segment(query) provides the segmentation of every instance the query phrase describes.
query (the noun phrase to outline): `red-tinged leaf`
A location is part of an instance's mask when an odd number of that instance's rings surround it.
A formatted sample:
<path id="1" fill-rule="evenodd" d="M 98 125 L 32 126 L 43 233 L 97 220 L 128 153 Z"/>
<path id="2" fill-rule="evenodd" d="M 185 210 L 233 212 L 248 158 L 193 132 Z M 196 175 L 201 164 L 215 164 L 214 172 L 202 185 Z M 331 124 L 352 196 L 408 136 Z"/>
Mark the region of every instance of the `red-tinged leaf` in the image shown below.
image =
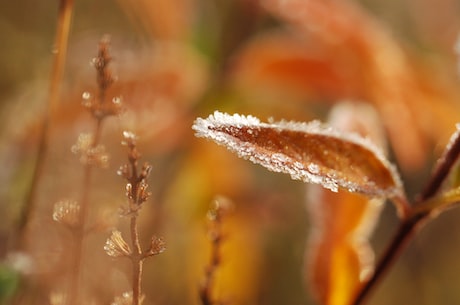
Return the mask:
<path id="1" fill-rule="evenodd" d="M 208 138 L 236 153 L 241 157 L 262 165 L 271 171 L 287 173 L 294 179 L 319 184 L 336 192 L 340 186 L 351 192 L 357 192 L 376 197 L 385 197 L 402 196 L 402 190 L 399 176 L 391 165 L 371 142 L 352 133 L 342 133 L 329 127 L 323 126 L 319 122 L 301 123 L 293 122 L 263 123 L 258 119 L 252 116 L 232 115 L 224 114 L 217 111 L 206 119 L 198 118 L 193 126 L 197 136 Z"/>

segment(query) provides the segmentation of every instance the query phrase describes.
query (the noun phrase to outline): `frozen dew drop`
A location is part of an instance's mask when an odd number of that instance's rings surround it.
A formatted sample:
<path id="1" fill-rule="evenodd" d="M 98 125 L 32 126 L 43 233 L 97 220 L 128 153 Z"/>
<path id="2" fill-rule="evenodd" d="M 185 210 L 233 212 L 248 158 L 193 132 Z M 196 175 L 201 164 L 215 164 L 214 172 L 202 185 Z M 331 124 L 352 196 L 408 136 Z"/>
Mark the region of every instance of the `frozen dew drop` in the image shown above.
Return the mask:
<path id="1" fill-rule="evenodd" d="M 129 131 L 123 131 L 123 137 L 126 139 L 136 139 L 136 135 L 133 132 Z"/>
<path id="2" fill-rule="evenodd" d="M 90 93 L 86 91 L 84 92 L 83 92 L 82 96 L 83 100 L 89 100 L 91 97 L 91 93 Z"/>
<path id="3" fill-rule="evenodd" d="M 112 103 L 116 105 L 121 105 L 122 103 L 122 98 L 118 96 L 116 98 L 115 96 L 112 100 Z"/>

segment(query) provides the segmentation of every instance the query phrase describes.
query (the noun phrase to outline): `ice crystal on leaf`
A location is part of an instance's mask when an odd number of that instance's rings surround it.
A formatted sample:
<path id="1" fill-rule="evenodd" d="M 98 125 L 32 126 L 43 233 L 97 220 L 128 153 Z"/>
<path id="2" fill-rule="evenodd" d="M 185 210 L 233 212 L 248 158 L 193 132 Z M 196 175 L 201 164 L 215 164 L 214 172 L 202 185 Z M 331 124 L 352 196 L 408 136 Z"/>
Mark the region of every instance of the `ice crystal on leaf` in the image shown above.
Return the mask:
<path id="1" fill-rule="evenodd" d="M 353 133 L 347 133 L 336 130 L 317 121 L 306 123 L 282 121 L 281 122 L 265 123 L 252 116 L 236 115 L 230 115 L 216 111 L 206 119 L 198 118 L 193 125 L 197 137 L 202 137 L 210 139 L 236 153 L 241 157 L 263 166 L 272 171 L 290 174 L 293 179 L 317 184 L 336 192 L 340 187 L 352 192 L 362 193 L 374 197 L 385 197 L 400 196 L 402 192 L 400 179 L 396 171 L 372 142 Z"/>

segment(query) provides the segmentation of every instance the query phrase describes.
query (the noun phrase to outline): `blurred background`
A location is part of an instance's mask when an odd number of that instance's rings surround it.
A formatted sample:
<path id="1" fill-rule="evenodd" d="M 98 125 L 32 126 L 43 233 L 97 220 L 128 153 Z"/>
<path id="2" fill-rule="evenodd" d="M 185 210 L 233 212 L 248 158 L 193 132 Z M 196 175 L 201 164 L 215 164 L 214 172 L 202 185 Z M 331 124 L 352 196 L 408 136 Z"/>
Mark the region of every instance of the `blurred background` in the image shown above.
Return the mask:
<path id="1" fill-rule="evenodd" d="M 107 34 L 111 37 L 112 70 L 118 81 L 108 91 L 109 98 L 122 96 L 126 112 L 105 122 L 101 141 L 111 156 L 109 168 L 95 171 L 90 194 L 90 222 L 101 226 L 87 237 L 84 279 L 86 295 L 96 304 L 104 304 L 130 289 L 130 266 L 128 260 L 108 258 L 102 247 L 114 226 L 128 236 L 128 219 L 117 216 L 118 208 L 125 202 L 125 184 L 115 171 L 127 160 L 126 148 L 120 145 L 123 130 L 131 130 L 139 136 L 138 145 L 143 160 L 154 165 L 148 186 L 153 195 L 140 212 L 141 236 L 146 246 L 152 235 L 163 236 L 167 244 L 167 251 L 146 261 L 143 286 L 146 297 L 144 304 L 199 304 L 198 289 L 210 257 L 206 214 L 215 196 L 224 196 L 232 202 L 233 208 L 222 224 L 225 237 L 213 295 L 224 304 L 315 304 L 305 280 L 305 253 L 308 234 L 312 229 L 307 210 L 305 185 L 282 174 L 274 174 L 237 157 L 223 148 L 194 136 L 191 127 L 196 117 L 206 117 L 215 110 L 232 113 L 251 114 L 263 119 L 309 121 L 314 119 L 327 120 L 328 112 L 342 100 L 366 102 L 377 110 L 388 141 L 389 158 L 400 170 L 409 198 L 413 199 L 422 187 L 460 118 L 457 40 L 460 23 L 460 2 L 452 0 L 283 1 L 279 0 L 161 0 L 75 1 L 65 69 L 57 112 L 51 131 L 49 149 L 39 187 L 37 202 L 26 232 L 26 257 L 18 254 L 12 246 L 31 182 L 43 115 L 46 111 L 58 6 L 58 1 L 35 1 L 3 2 L 0 6 L 0 35 L 3 41 L 0 51 L 0 255 L 0 291 L 3 303 L 44 304 L 52 293 L 65 288 L 68 253 L 69 232 L 52 220 L 54 202 L 81 197 L 83 168 L 70 149 L 80 133 L 93 131 L 94 123 L 81 105 L 82 93 L 96 93 L 95 71 L 90 64 L 101 38 Z M 460 304 L 458 285 L 460 279 L 460 210 L 454 209 L 435 219 L 416 236 L 372 295 L 367 304 Z M 378 258 L 396 229 L 398 221 L 392 204 L 385 204 L 371 241 Z"/>

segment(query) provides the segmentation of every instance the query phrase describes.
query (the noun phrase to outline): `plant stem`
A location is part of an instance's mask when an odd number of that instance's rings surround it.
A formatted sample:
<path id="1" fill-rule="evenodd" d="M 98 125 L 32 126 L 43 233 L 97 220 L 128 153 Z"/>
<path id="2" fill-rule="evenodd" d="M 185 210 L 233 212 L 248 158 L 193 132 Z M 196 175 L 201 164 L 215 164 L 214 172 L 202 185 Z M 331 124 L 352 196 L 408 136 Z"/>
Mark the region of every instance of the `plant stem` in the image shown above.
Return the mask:
<path id="1" fill-rule="evenodd" d="M 363 284 L 351 304 L 354 305 L 358 305 L 363 304 L 364 300 L 369 294 L 372 288 L 383 278 L 384 274 L 388 271 L 395 260 L 401 252 L 407 245 L 416 230 L 422 225 L 429 215 L 427 212 L 423 214 L 416 214 L 404 220 L 400 225 L 393 239 L 378 264 L 372 276 L 365 282 Z"/>
<path id="2" fill-rule="evenodd" d="M 424 201 L 434 196 L 438 191 L 442 185 L 450 171 L 456 162 L 460 154 L 460 130 L 457 130 L 451 137 L 450 142 L 444 152 L 442 156 L 439 160 L 436 168 L 429 181 L 420 196 L 420 201 Z"/>
<path id="3" fill-rule="evenodd" d="M 69 304 L 73 305 L 75 304 L 79 304 L 79 293 L 83 270 L 82 265 L 84 254 L 84 243 L 86 231 L 88 214 L 89 214 L 89 196 L 93 175 L 93 165 L 89 164 L 85 164 L 84 171 L 82 193 L 82 197 L 80 201 L 80 209 L 78 225 L 75 230 L 74 241 L 74 259 L 72 263 L 71 273 L 72 277 L 68 296 Z M 96 147 L 99 143 L 102 130 L 102 119 L 97 119 L 96 124 L 93 142 L 91 146 Z"/>
<path id="4" fill-rule="evenodd" d="M 17 233 L 18 237 L 18 246 L 21 247 L 24 240 L 24 233 L 26 228 L 36 209 L 37 194 L 40 182 L 43 175 L 46 155 L 48 151 L 48 146 L 50 134 L 50 129 L 51 121 L 58 106 L 60 91 L 60 87 L 64 70 L 67 51 L 70 28 L 74 3 L 74 0 L 61 0 L 59 6 L 57 25 L 57 30 L 53 47 L 53 64 L 50 79 L 50 85 L 48 93 L 48 103 L 47 110 L 44 115 L 41 129 L 38 149 L 30 187 L 27 194 L 24 208 L 22 210 L 18 223 Z"/>
<path id="5" fill-rule="evenodd" d="M 131 237 L 133 249 L 133 253 L 131 257 L 132 261 L 133 275 L 133 286 L 132 305 L 139 305 L 141 294 L 141 282 L 142 276 L 143 258 L 144 260 L 142 250 L 140 245 L 138 229 L 137 224 L 137 214 L 134 214 L 131 218 L 130 224 L 131 230 Z"/>
<path id="6" fill-rule="evenodd" d="M 378 264 L 374 273 L 361 287 L 351 305 L 360 305 L 371 290 L 389 269 L 394 262 L 398 255 L 404 248 L 417 229 L 428 220 L 431 213 L 434 209 L 438 208 L 438 205 L 428 205 L 429 209 L 425 208 L 426 202 L 433 198 L 437 194 L 456 162 L 460 154 L 460 130 L 457 130 L 451 137 L 450 141 L 438 162 L 435 170 L 419 197 L 416 203 L 409 210 L 395 235 L 379 263 Z"/>

